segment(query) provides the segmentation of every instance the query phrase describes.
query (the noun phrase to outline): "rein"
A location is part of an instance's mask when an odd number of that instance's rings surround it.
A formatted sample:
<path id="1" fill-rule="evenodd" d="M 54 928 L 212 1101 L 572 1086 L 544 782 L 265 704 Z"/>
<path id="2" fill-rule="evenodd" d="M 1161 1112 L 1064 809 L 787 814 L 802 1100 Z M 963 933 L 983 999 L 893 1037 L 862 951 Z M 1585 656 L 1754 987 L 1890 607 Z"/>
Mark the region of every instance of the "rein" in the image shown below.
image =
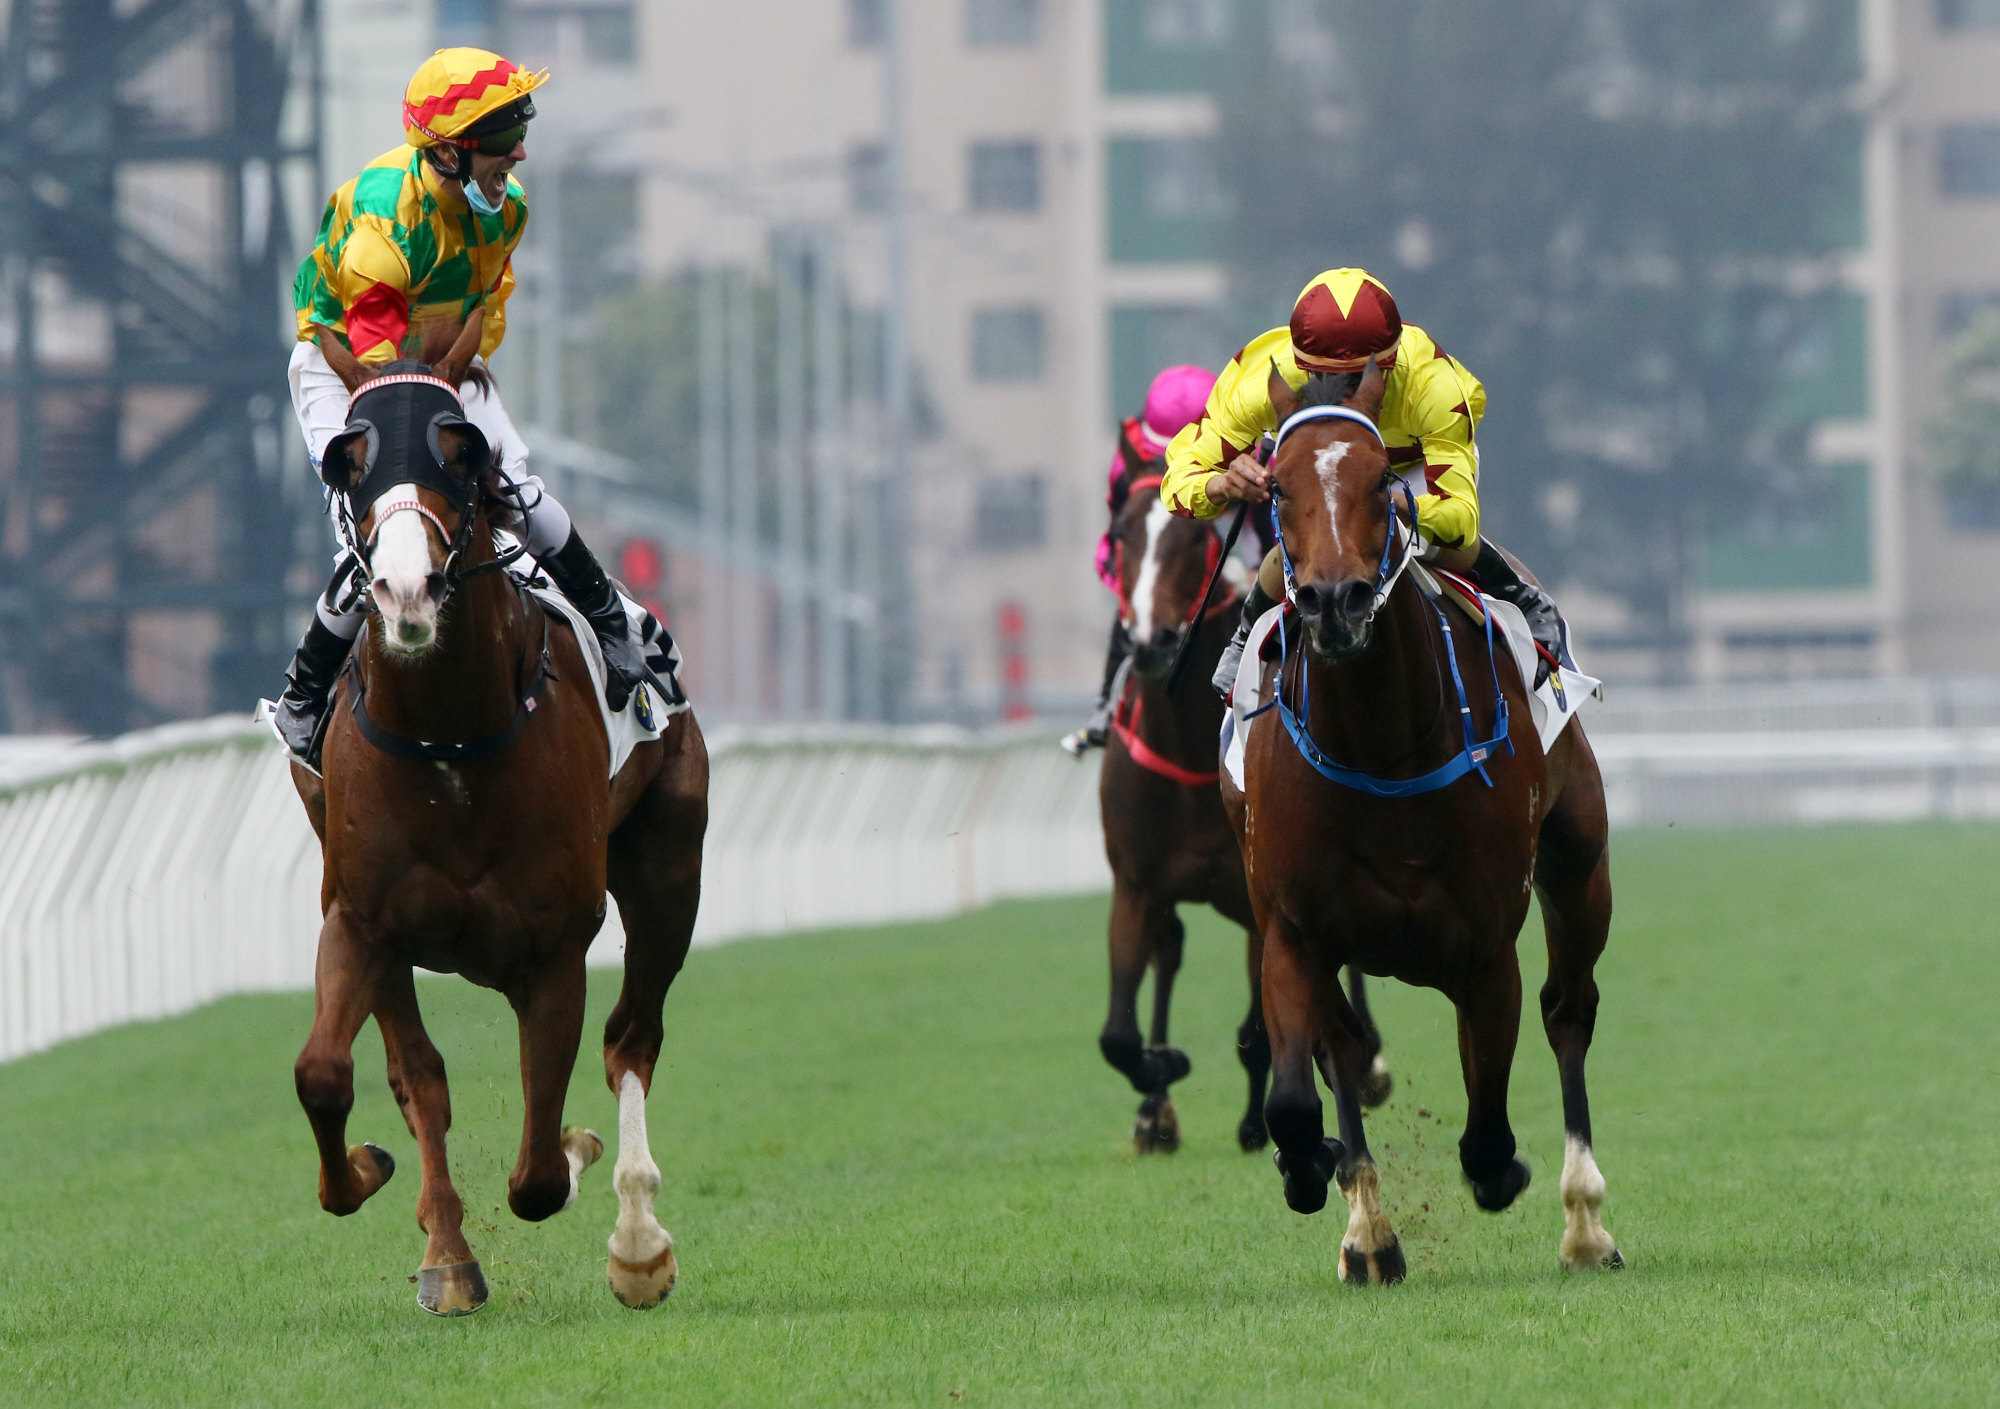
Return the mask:
<path id="1" fill-rule="evenodd" d="M 447 764 L 494 756 L 506 750 L 520 735 L 537 706 L 537 699 L 547 682 L 556 678 L 552 662 L 548 613 L 518 582 L 513 583 L 525 609 L 539 613 L 542 623 L 542 640 L 536 668 L 517 692 L 517 709 L 509 726 L 498 734 L 461 742 L 433 742 L 414 739 L 385 730 L 371 719 L 366 709 L 366 683 L 359 666 L 360 652 L 350 655 L 344 674 L 348 679 L 350 705 L 357 727 L 365 739 L 381 752 L 398 758 Z"/>
<path id="2" fill-rule="evenodd" d="M 1285 673 L 1294 656 L 1293 640 L 1284 626 L 1288 609 L 1279 616 L 1281 659 L 1272 701 L 1302 758 L 1321 776 L 1342 787 L 1385 798 L 1417 796 L 1444 788 L 1472 771 L 1490 788 L 1494 785 L 1485 763 L 1502 744 L 1512 754 L 1508 704 L 1498 677 L 1491 612 L 1484 613 L 1483 622 L 1495 697 L 1494 735 L 1485 741 L 1478 740 L 1448 616 L 1438 604 L 1425 598 L 1440 623 L 1462 727 L 1463 745 L 1446 764 L 1412 779 L 1385 779 L 1330 759 L 1310 734 L 1310 663 L 1301 655 L 1297 673 L 1299 702 L 1296 711 L 1285 698 Z M 1415 494 L 1406 482 L 1401 485 L 1410 517 L 1406 526 L 1396 513 L 1394 495 L 1390 494 L 1390 524 L 1378 568 L 1375 590 L 1364 624 L 1372 621 L 1406 571 L 1419 546 Z M 1287 608 L 1296 600 L 1297 585 L 1279 511 L 1281 495 L 1275 482 L 1271 488 L 1270 514 L 1284 572 Z M 1296 425 L 1308 420 L 1343 419 L 1358 422 L 1382 438 L 1371 420 L 1346 407 L 1311 407 L 1290 416 L 1279 432 L 1279 444 Z M 1394 551 L 1400 535 L 1403 545 L 1400 556 Z"/>

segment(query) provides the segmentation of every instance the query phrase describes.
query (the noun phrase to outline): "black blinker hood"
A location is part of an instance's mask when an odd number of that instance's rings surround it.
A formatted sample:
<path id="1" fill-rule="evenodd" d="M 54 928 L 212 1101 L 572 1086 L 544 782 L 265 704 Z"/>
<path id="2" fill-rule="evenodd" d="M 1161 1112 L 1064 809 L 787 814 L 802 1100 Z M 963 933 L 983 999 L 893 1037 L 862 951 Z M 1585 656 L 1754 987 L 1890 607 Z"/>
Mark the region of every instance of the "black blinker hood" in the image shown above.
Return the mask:
<path id="1" fill-rule="evenodd" d="M 438 436 L 440 429 L 454 429 L 469 439 L 465 470 L 475 479 L 485 474 L 490 450 L 484 435 L 464 417 L 460 401 L 442 386 L 433 382 L 395 382 L 377 387 L 364 383 L 352 403 L 346 428 L 329 443 L 322 460 L 321 474 L 328 486 L 346 495 L 356 520 L 366 516 L 376 499 L 395 484 L 412 483 L 435 491 L 457 504 L 467 493 L 467 478 L 447 465 Z M 428 364 L 406 358 L 386 365 L 382 375 L 436 376 Z M 364 470 L 355 478 L 349 448 L 365 438 Z"/>

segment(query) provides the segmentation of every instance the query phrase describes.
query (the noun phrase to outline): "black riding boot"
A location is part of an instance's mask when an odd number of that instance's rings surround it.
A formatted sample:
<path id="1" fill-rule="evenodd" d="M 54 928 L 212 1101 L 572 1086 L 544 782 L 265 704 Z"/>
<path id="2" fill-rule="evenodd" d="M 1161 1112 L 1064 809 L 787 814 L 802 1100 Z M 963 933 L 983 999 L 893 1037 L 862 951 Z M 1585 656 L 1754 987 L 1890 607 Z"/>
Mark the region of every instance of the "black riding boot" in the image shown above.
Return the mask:
<path id="1" fill-rule="evenodd" d="M 1121 668 L 1131 653 L 1132 642 L 1121 618 L 1114 617 L 1098 700 L 1091 716 L 1082 728 L 1064 737 L 1060 742 L 1064 750 L 1080 758 L 1091 748 L 1104 746 L 1113 705 L 1112 692 Z"/>
<path id="2" fill-rule="evenodd" d="M 1554 600 L 1544 589 L 1521 578 L 1507 558 L 1491 543 L 1483 539 L 1472 570 L 1476 586 L 1521 609 L 1533 639 L 1541 646 L 1533 688 L 1538 688 L 1550 675 L 1552 659 L 1560 661 L 1564 654 L 1564 625 Z"/>
<path id="3" fill-rule="evenodd" d="M 606 697 L 612 711 L 622 710 L 637 685 L 649 676 L 641 643 L 631 634 L 624 604 L 589 548 L 574 529 L 558 553 L 536 560 L 570 602 L 589 619 L 602 648 L 607 668 Z"/>
<path id="4" fill-rule="evenodd" d="M 1276 603 L 1264 591 L 1260 581 L 1254 577 L 1246 597 L 1238 625 L 1226 647 L 1210 682 L 1217 694 L 1227 700 L 1234 687 L 1250 633 L 1257 620 Z"/>
<path id="5" fill-rule="evenodd" d="M 354 643 L 332 631 L 314 614 L 287 673 L 286 687 L 275 704 L 272 721 L 290 752 L 316 774 L 320 772 L 320 755 L 328 713 L 327 702 Z"/>

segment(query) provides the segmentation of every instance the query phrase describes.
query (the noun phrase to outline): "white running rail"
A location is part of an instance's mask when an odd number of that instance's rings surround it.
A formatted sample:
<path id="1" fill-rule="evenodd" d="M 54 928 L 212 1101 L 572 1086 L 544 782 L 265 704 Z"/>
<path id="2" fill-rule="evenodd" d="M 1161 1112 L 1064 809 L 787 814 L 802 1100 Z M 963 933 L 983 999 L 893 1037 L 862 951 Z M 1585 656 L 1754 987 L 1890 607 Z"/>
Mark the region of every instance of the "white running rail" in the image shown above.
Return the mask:
<path id="1" fill-rule="evenodd" d="M 320 856 L 275 741 L 247 722 L 219 719 L 166 727 L 98 744 L 0 746 L 0 1061 L 113 1024 L 168 1015 L 231 993 L 310 987 L 319 921 Z M 1001 898 L 1098 891 L 1109 887 L 1097 816 L 1096 763 L 1074 764 L 1041 735 L 973 735 L 947 730 L 717 733 L 698 945 L 793 929 L 869 924 L 947 914 Z M 2000 817 L 2000 692 L 1987 682 L 1904 689 L 1779 689 L 1754 702 L 1722 695 L 1684 712 L 1644 693 L 1589 720 L 1615 826 L 1761 825 L 1863 820 Z M 618 963 L 622 939 L 614 906 L 591 960 Z"/>
<path id="2" fill-rule="evenodd" d="M 319 926 L 320 855 L 281 753 L 267 732 L 239 720 L 215 719 L 0 761 L 0 1061 L 117 1023 L 168 1016 L 231 993 L 310 987 Z M 1001 898 L 1104 890 L 1109 884 L 1097 816 L 1096 766 L 1075 764 L 1041 735 L 974 736 L 947 730 L 730 735 L 712 740 L 711 815 L 697 945 L 790 929 L 869 924 L 947 914 Z M 614 908 L 592 950 L 592 963 L 617 964 L 623 939 Z"/>

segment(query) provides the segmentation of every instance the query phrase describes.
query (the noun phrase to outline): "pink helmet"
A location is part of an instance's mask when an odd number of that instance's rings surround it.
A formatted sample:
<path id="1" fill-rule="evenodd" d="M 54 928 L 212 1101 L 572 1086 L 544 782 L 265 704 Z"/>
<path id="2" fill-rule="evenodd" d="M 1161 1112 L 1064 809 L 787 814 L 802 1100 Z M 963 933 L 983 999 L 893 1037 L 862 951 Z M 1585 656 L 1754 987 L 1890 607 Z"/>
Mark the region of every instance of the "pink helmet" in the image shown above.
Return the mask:
<path id="1" fill-rule="evenodd" d="M 1141 432 L 1158 454 L 1164 454 L 1168 444 L 1179 431 L 1200 418 L 1217 378 L 1215 374 L 1199 366 L 1179 365 L 1162 370 L 1151 383 L 1142 414 Z"/>

